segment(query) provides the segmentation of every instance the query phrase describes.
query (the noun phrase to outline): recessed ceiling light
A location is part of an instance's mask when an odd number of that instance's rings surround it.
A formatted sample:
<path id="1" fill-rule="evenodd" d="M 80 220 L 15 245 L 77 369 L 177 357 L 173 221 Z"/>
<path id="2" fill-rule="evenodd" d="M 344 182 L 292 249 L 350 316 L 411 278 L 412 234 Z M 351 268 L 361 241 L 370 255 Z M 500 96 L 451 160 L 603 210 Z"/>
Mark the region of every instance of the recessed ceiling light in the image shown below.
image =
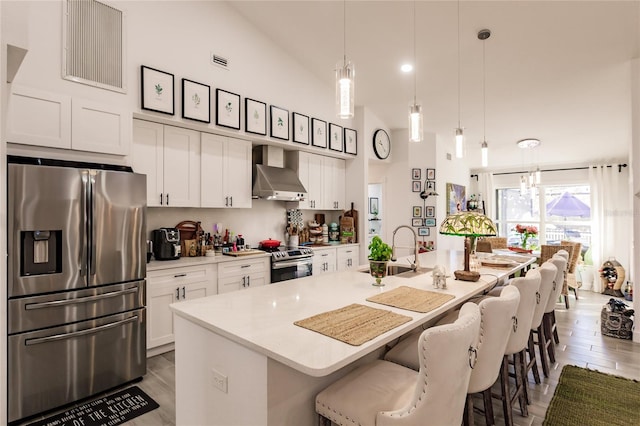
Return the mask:
<path id="1" fill-rule="evenodd" d="M 411 72 L 413 70 L 413 66 L 410 64 L 403 64 L 401 67 L 401 71 L 405 72 L 406 73 Z"/>
<path id="2" fill-rule="evenodd" d="M 531 138 L 527 138 L 521 140 L 517 142 L 517 146 L 524 149 L 529 148 L 534 148 L 541 144 L 539 139 Z"/>

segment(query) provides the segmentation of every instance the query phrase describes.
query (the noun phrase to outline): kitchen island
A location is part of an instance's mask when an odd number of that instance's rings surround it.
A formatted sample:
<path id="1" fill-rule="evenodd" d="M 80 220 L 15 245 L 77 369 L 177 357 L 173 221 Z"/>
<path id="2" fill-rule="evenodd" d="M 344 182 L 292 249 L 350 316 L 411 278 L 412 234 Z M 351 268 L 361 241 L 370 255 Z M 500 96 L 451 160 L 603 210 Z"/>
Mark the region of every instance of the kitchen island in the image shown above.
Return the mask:
<path id="1" fill-rule="evenodd" d="M 420 254 L 421 273 L 410 272 L 384 278 L 385 287 L 372 286 L 373 279 L 369 274 L 354 270 L 307 277 L 252 289 L 203 298 L 172 305 L 175 319 L 176 351 L 176 425 L 316 425 L 314 405 L 315 395 L 325 387 L 361 364 L 381 356 L 386 346 L 418 327 L 431 325 L 446 312 L 460 305 L 474 295 L 485 291 L 515 271 L 533 262 L 534 258 L 510 268 L 482 269 L 479 282 L 465 282 L 447 278 L 447 289 L 433 289 L 430 268 L 437 264 L 444 265 L 449 272 L 460 268 L 463 253 L 444 251 Z M 408 316 L 412 319 L 358 346 L 353 346 L 295 325 L 294 322 L 325 312 L 356 303 Z M 405 286 L 450 294 L 455 298 L 427 313 L 420 313 L 367 302 L 368 297 Z M 402 259 L 396 263 L 407 265 L 408 260 Z"/>

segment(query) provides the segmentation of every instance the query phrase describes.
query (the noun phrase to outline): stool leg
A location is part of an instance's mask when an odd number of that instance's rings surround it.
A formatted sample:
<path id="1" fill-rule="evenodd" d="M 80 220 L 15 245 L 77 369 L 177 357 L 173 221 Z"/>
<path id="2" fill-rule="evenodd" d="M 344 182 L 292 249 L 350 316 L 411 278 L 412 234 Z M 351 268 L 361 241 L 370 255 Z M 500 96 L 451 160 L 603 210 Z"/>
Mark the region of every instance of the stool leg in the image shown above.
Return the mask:
<path id="1" fill-rule="evenodd" d="M 550 370 L 549 363 L 547 356 L 545 343 L 546 337 L 544 332 L 544 328 L 542 322 L 537 329 L 537 339 L 538 351 L 540 355 L 543 373 L 545 377 L 549 377 Z"/>
<path id="2" fill-rule="evenodd" d="M 559 344 L 559 339 L 557 331 L 557 324 L 555 316 L 555 311 L 554 309 L 551 313 L 552 323 L 553 339 L 556 344 Z"/>
<path id="3" fill-rule="evenodd" d="M 331 426 L 332 422 L 328 419 L 325 417 L 319 414 L 318 416 L 319 422 L 318 421 L 319 426 Z"/>
<path id="4" fill-rule="evenodd" d="M 555 363 L 555 353 L 553 335 L 552 324 L 552 320 L 551 313 L 545 313 L 543 319 L 544 326 L 545 344 L 545 348 L 548 354 L 549 358 L 551 364 Z"/>
<path id="5" fill-rule="evenodd" d="M 474 410 L 472 394 L 467 394 L 465 404 L 463 420 L 463 425 L 466 426 L 473 426 L 474 424 Z"/>
<path id="6" fill-rule="evenodd" d="M 564 295 L 565 306 L 567 310 L 568 308 L 569 310 L 570 305 L 569 307 L 569 299 L 568 295 Z"/>
<path id="7" fill-rule="evenodd" d="M 534 330 L 531 330 L 530 332 L 528 345 L 529 361 L 527 364 L 527 370 L 531 369 L 533 373 L 535 383 L 540 385 L 541 381 L 537 364 L 537 359 L 535 353 L 535 349 L 533 336 Z M 524 376 L 528 379 L 528 373 Z"/>
<path id="8" fill-rule="evenodd" d="M 503 411 L 505 422 L 505 426 L 513 426 L 513 416 L 511 402 L 511 398 L 509 386 L 509 362 L 508 355 L 505 355 L 503 359 L 501 371 L 500 376 L 502 396 L 503 407 Z"/>
<path id="9" fill-rule="evenodd" d="M 574 293 L 576 301 L 577 300 L 578 300 L 577 290 L 574 286 L 572 289 Z"/>
<path id="10" fill-rule="evenodd" d="M 493 410 L 491 391 L 491 387 L 482 392 L 484 405 L 485 416 L 485 420 L 486 426 L 492 426 L 495 424 L 495 420 Z"/>

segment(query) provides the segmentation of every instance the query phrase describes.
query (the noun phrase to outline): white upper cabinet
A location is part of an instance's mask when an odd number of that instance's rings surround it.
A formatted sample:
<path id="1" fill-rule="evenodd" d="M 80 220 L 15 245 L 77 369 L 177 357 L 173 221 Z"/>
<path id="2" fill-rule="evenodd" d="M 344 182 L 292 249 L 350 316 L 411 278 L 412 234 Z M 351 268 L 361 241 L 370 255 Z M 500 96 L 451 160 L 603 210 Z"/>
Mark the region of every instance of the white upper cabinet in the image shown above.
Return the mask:
<path id="1" fill-rule="evenodd" d="M 147 206 L 188 207 L 200 207 L 200 133 L 196 131 L 139 120 L 134 120 L 133 131 L 132 168 L 135 172 L 147 174 Z"/>
<path id="2" fill-rule="evenodd" d="M 329 210 L 343 210 L 345 206 L 345 160 L 327 157 L 324 157 L 324 183 L 325 181 L 323 196 L 325 208 Z"/>
<path id="3" fill-rule="evenodd" d="M 7 141 L 12 143 L 118 155 L 129 155 L 131 147 L 131 113 L 126 109 L 82 99 L 20 86 L 13 86 L 9 97 L 7 125 Z"/>
<path id="4" fill-rule="evenodd" d="M 299 205 L 299 209 L 331 210 L 339 210 L 344 209 L 345 201 L 345 161 L 340 159 L 313 154 L 305 152 L 299 152 L 293 155 L 297 157 L 297 162 L 293 161 L 292 167 L 297 170 L 299 179 L 307 191 L 307 195 L 304 201 L 300 201 Z"/>
<path id="5" fill-rule="evenodd" d="M 201 176 L 200 180 L 201 200 L 201 207 L 242 208 L 250 208 L 252 204 L 251 198 L 252 190 L 251 168 L 252 148 L 251 142 L 207 133 L 202 133 L 201 138 Z"/>

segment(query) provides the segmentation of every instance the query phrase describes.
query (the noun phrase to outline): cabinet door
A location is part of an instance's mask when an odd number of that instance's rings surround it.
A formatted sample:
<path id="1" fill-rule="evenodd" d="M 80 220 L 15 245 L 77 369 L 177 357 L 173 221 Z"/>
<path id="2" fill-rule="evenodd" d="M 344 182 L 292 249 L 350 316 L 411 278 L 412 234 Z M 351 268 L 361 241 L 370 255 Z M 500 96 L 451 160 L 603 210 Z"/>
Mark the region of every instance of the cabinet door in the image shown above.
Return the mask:
<path id="1" fill-rule="evenodd" d="M 163 183 L 165 199 L 165 205 L 172 207 L 200 207 L 200 132 L 171 126 L 165 126 L 164 131 L 164 176 Z"/>
<path id="2" fill-rule="evenodd" d="M 225 178 L 224 167 L 224 152 L 225 138 L 221 136 L 206 133 L 202 133 L 201 138 L 201 207 L 224 207 L 224 193 L 223 182 Z"/>
<path id="3" fill-rule="evenodd" d="M 299 209 L 324 209 L 323 196 L 323 156 L 312 154 L 300 151 L 299 155 L 298 176 L 301 182 L 307 191 L 307 198 L 299 203 Z"/>
<path id="4" fill-rule="evenodd" d="M 251 208 L 252 202 L 252 146 L 250 142 L 232 138 L 228 138 L 226 142 L 226 149 L 225 153 L 226 165 L 224 177 L 224 181 L 226 184 L 226 194 L 229 198 L 229 207 L 236 208 Z"/>
<path id="5" fill-rule="evenodd" d="M 336 271 L 336 248 L 330 248 L 328 249 L 316 249 L 314 250 L 312 275 L 319 275 L 325 273 L 332 272 Z"/>
<path id="6" fill-rule="evenodd" d="M 263 272 L 258 272 L 254 273 L 249 276 L 248 288 L 251 288 L 265 285 L 270 283 L 270 272 L 261 271 Z"/>
<path id="7" fill-rule="evenodd" d="M 359 263 L 359 248 L 356 246 L 349 246 L 345 247 L 337 247 L 337 270 L 340 271 L 351 269 L 355 269 Z"/>
<path id="8" fill-rule="evenodd" d="M 163 161 L 163 152 L 164 126 L 160 124 L 139 120 L 133 120 L 132 169 L 137 173 L 145 174 L 147 177 L 147 205 L 151 207 L 163 205 L 163 178 L 164 174 Z"/>
<path id="9" fill-rule="evenodd" d="M 121 107 L 106 105 L 82 99 L 72 99 L 72 149 L 77 150 L 110 154 L 129 155 L 131 147 L 131 113 Z"/>
<path id="10" fill-rule="evenodd" d="M 150 278 L 147 290 L 147 349 L 149 349 L 166 344 L 174 342 L 173 319 L 173 314 L 169 307 L 169 305 L 177 301 L 177 295 L 179 290 L 178 286 L 169 283 L 162 285 L 152 285 L 154 279 Z"/>
<path id="11" fill-rule="evenodd" d="M 7 107 L 7 132 L 6 136 L 7 142 L 48 147 L 71 149 L 71 97 L 19 86 L 12 85 Z"/>
<path id="12" fill-rule="evenodd" d="M 345 160 L 326 157 L 324 159 L 324 175 L 325 185 L 324 192 L 325 208 L 329 210 L 343 210 L 345 207 Z"/>

